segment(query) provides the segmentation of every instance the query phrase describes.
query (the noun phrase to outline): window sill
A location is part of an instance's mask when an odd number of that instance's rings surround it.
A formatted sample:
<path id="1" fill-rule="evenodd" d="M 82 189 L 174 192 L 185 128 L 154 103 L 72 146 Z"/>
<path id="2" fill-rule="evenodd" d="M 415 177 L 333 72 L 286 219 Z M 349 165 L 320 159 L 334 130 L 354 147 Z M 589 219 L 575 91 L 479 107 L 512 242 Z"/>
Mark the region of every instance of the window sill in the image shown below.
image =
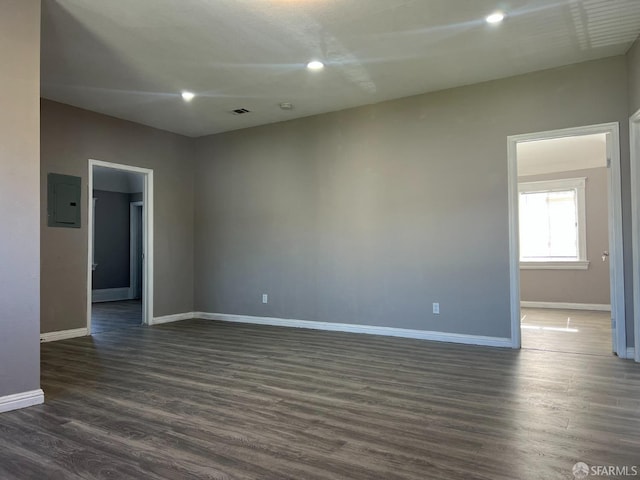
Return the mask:
<path id="1" fill-rule="evenodd" d="M 520 270 L 587 270 L 589 266 L 590 261 L 530 261 L 526 262 L 520 261 Z"/>

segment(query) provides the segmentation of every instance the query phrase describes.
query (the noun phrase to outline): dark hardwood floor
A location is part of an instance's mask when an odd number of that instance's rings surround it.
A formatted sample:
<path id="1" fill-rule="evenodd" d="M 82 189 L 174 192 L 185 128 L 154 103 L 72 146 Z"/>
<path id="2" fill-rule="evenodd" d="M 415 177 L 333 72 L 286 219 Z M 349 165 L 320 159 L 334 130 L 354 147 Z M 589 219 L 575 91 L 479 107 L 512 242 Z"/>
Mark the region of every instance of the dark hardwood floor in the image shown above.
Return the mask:
<path id="1" fill-rule="evenodd" d="M 142 302 L 139 300 L 130 300 L 110 302 L 100 302 L 92 304 L 91 329 L 92 334 L 104 332 L 123 328 L 138 327 L 142 324 Z"/>
<path id="2" fill-rule="evenodd" d="M 572 466 L 579 460 L 591 465 L 640 465 L 640 365 L 611 357 L 528 350 L 517 351 L 363 335 L 193 320 L 151 327 L 132 328 L 42 345 L 42 382 L 47 404 L 0 415 L 0 479 L 17 479 L 385 479 L 572 479 Z"/>
<path id="3" fill-rule="evenodd" d="M 546 309 L 522 308 L 521 316 L 522 348 L 572 353 L 609 356 L 613 355 L 612 351 L 611 312 L 597 311 Z"/>

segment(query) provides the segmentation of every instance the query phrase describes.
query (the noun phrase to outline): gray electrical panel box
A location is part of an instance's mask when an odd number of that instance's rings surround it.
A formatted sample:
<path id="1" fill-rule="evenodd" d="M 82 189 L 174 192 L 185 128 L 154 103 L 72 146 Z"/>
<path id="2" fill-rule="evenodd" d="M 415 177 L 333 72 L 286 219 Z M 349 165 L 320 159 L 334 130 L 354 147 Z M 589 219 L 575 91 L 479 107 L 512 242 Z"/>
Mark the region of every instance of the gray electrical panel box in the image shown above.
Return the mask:
<path id="1" fill-rule="evenodd" d="M 48 176 L 48 227 L 81 228 L 81 178 L 73 176 L 63 175 L 50 173 Z"/>

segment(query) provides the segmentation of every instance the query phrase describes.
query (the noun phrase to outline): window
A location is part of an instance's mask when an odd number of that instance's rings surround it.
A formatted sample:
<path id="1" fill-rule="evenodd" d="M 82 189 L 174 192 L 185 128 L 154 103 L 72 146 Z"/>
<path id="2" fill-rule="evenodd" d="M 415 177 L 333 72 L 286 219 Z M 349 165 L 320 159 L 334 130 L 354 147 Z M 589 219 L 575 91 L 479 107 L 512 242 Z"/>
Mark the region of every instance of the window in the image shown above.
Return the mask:
<path id="1" fill-rule="evenodd" d="M 586 269 L 588 265 L 586 254 L 585 195 L 585 178 L 566 179 L 535 182 L 519 183 L 520 264 L 522 269 L 537 268 Z"/>

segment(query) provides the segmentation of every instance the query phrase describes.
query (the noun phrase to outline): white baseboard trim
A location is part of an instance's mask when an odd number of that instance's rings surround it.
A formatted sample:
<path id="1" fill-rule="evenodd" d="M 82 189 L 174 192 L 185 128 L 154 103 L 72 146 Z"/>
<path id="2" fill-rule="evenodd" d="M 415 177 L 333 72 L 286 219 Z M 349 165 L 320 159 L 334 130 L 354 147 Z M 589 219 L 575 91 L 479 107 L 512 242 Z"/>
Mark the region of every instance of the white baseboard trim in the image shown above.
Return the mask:
<path id="1" fill-rule="evenodd" d="M 174 322 L 192 319 L 194 318 L 194 312 L 188 312 L 158 317 L 153 318 L 151 325 L 156 325 Z"/>
<path id="2" fill-rule="evenodd" d="M 40 389 L 0 397 L 0 413 L 11 411 L 28 407 L 44 403 L 44 392 Z"/>
<path id="3" fill-rule="evenodd" d="M 100 289 L 92 290 L 92 303 L 117 301 L 126 300 L 130 299 L 130 290 L 128 286 L 120 288 Z"/>
<path id="4" fill-rule="evenodd" d="M 85 336 L 89 335 L 88 330 L 85 326 L 84 328 L 73 329 L 60 331 L 49 332 L 40 334 L 40 340 L 42 343 L 62 340 Z"/>
<path id="5" fill-rule="evenodd" d="M 526 308 L 560 309 L 582 310 L 601 311 L 611 311 L 611 305 L 605 304 L 591 304 L 577 303 L 555 302 L 520 301 L 521 307 Z"/>
<path id="6" fill-rule="evenodd" d="M 128 290 L 128 295 L 127 299 L 131 300 L 136 299 L 140 299 L 143 297 L 137 295 L 136 289 L 134 287 L 130 287 L 126 290 Z"/>
<path id="7" fill-rule="evenodd" d="M 512 348 L 512 341 L 508 338 L 468 335 L 463 334 L 427 331 L 389 327 L 310 321 L 264 317 L 199 312 L 195 312 L 193 318 L 231 322 L 276 326 L 322 330 L 379 335 L 454 343 Z"/>

